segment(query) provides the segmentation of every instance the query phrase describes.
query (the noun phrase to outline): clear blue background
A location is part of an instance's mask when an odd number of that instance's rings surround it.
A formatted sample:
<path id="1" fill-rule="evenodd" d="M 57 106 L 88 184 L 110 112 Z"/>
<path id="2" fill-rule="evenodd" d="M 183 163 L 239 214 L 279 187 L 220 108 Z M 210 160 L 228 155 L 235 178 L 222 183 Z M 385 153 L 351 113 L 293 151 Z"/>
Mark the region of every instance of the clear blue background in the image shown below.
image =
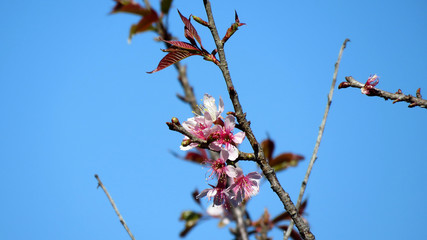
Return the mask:
<path id="1" fill-rule="evenodd" d="M 131 45 L 127 44 L 129 26 L 138 21 L 138 17 L 124 14 L 108 15 L 114 5 L 113 1 L 4 1 L 0 10 L 1 37 L 0 42 L 0 184 L 2 216 L 0 220 L 0 239 L 129 239 L 105 196 L 98 186 L 93 174 L 99 174 L 137 239 L 177 239 L 185 223 L 177 221 L 181 211 L 187 209 L 200 210 L 191 199 L 190 191 L 207 187 L 205 180 L 206 169 L 173 157 L 169 151 L 178 152 L 182 135 L 169 131 L 165 123 L 174 117 L 184 120 L 192 115 L 189 106 L 177 100 L 175 93 L 182 93 L 174 67 L 152 75 L 144 73 L 154 69 L 164 54 L 159 50 L 164 45 L 152 41 L 156 34 L 150 33 L 135 36 Z M 213 1 L 213 10 L 221 36 L 234 20 L 234 10 L 238 11 L 241 22 L 247 23 L 227 42 L 226 51 L 231 73 L 242 104 L 258 140 L 264 139 L 268 133 L 276 142 L 276 154 L 289 151 L 305 155 L 306 159 L 299 166 L 278 174 L 279 179 L 295 201 L 316 140 L 339 49 L 345 38 L 351 39 L 343 55 L 338 77 L 338 84 L 350 75 L 363 82 L 374 72 L 381 77 L 378 87 L 394 93 L 399 87 L 407 94 L 414 94 L 418 87 L 427 97 L 427 1 L 363 1 Z M 336 90 L 322 143 L 306 193 L 309 200 L 307 211 L 311 229 L 318 239 L 420 239 L 425 234 L 427 185 L 427 110 L 419 108 L 408 109 L 406 103 L 395 103 L 362 95 L 358 89 Z M 226 111 L 233 111 L 220 71 L 212 63 L 193 57 L 183 61 L 188 67 L 189 78 L 199 100 L 205 92 L 225 99 Z M 206 19 L 202 1 L 181 1 L 175 0 L 168 20 L 173 34 L 183 40 L 183 25 L 177 13 L 177 8 L 186 16 L 193 14 Z M 281 212 L 281 203 L 267 184 L 263 184 L 260 194 L 247 205 L 253 219 L 257 219 L 267 207 L 273 216 Z M 216 229 L 217 220 L 204 222 L 190 233 L 186 239 L 232 239 L 227 229 Z M 205 47 L 212 50 L 214 45 L 208 30 L 196 25 Z M 280 240 L 283 234 L 276 229 L 271 236 Z M 252 164 L 244 164 L 247 172 L 254 168 Z M 241 148 L 245 151 L 251 151 L 246 142 Z M 158 1 L 151 3 L 158 10 Z"/>

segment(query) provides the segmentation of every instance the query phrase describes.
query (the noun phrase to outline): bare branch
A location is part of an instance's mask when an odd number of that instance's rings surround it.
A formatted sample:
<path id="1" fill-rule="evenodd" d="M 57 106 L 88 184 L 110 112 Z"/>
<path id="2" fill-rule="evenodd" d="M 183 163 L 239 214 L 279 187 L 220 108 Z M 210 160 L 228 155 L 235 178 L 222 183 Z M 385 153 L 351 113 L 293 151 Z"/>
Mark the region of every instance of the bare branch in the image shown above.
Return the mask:
<path id="1" fill-rule="evenodd" d="M 98 183 L 98 187 L 101 187 L 105 193 L 109 200 L 119 219 L 121 223 L 131 238 L 132 240 L 136 240 L 135 239 L 133 235 L 125 222 L 118 209 L 117 208 L 115 203 L 105 187 L 101 181 L 98 175 L 96 173 L 95 176 L 96 180 L 97 178 Z"/>
<path id="2" fill-rule="evenodd" d="M 244 131 L 254 151 L 257 163 L 270 183 L 272 189 L 278 196 L 296 224 L 297 228 L 304 239 L 316 239 L 310 231 L 309 227 L 298 213 L 298 212 L 295 206 L 292 202 L 289 195 L 280 184 L 273 169 L 269 165 L 266 160 L 261 146 L 256 139 L 250 127 L 238 98 L 238 94 L 233 85 L 225 56 L 224 47 L 223 43 L 220 38 L 215 24 L 212 12 L 211 5 L 209 0 L 203 0 L 208 19 L 209 28 L 215 41 L 220 59 L 220 63 L 218 65 L 222 72 L 225 80 L 231 101 L 232 101 L 238 123 Z"/>
<path id="3" fill-rule="evenodd" d="M 341 59 L 343 51 L 344 50 L 349 39 L 345 39 L 340 49 L 337 61 L 335 64 L 335 69 L 331 86 L 328 96 L 325 110 L 321 124 L 320 124 L 318 136 L 315 145 L 311 159 L 303 181 L 301 186 L 299 195 L 296 206 L 299 210 L 301 203 L 304 194 L 313 165 L 317 158 L 317 154 L 322 138 L 326 123 L 327 118 L 332 101 L 333 94 L 336 83 L 336 80 Z M 292 220 L 284 236 L 284 240 L 288 239 L 292 232 L 294 222 Z"/>
<path id="4" fill-rule="evenodd" d="M 408 95 L 403 94 L 401 90 L 399 89 L 396 93 L 392 93 L 378 89 L 379 88 L 372 88 L 368 95 L 369 96 L 377 96 L 385 99 L 386 100 L 394 100 L 393 104 L 397 102 L 407 102 L 409 103 L 408 107 L 412 108 L 418 106 L 422 108 L 427 108 L 427 100 L 421 98 L 420 88 L 416 91 L 416 96 Z M 362 88 L 366 85 L 356 80 L 351 76 L 350 76 L 345 77 L 345 78 L 347 82 L 343 82 L 339 85 L 338 89 L 350 87 L 357 88 Z"/>

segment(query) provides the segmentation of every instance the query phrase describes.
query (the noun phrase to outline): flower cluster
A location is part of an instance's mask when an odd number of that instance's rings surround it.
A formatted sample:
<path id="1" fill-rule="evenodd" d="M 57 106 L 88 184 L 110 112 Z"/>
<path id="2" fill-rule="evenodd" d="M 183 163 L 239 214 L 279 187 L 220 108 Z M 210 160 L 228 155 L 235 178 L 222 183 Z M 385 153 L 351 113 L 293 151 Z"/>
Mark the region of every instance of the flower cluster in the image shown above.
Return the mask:
<path id="1" fill-rule="evenodd" d="M 208 160 L 206 161 L 209 165 L 210 178 L 216 177 L 218 180 L 216 186 L 208 184 L 212 187 L 202 191 L 197 197 L 198 198 L 206 197 L 210 200 L 213 199 L 213 205 L 217 206 L 228 205 L 230 202 L 233 206 L 237 206 L 242 202 L 257 194 L 259 191 L 259 186 L 261 175 L 257 172 L 252 172 L 244 176 L 243 170 L 241 168 L 225 164 L 229 156 L 227 150 L 221 150 L 219 158 L 216 160 Z"/>
<path id="2" fill-rule="evenodd" d="M 242 143 L 245 136 L 245 132 L 233 133 L 235 126 L 235 116 L 229 115 L 224 118 L 221 115 L 224 110 L 224 103 L 220 97 L 218 107 L 216 106 L 214 98 L 208 94 L 204 94 L 203 104 L 199 107 L 202 114 L 191 118 L 181 124 L 188 132 L 197 137 L 208 142 L 209 149 L 220 153 L 216 160 L 208 159 L 204 162 L 209 165 L 208 179 L 217 179 L 217 185 L 208 184 L 212 187 L 202 191 L 196 198 L 201 198 L 206 196 L 209 200 L 213 199 L 213 206 L 227 206 L 231 203 L 235 206 L 255 195 L 259 192 L 259 185 L 261 176 L 258 172 L 254 172 L 244 175 L 243 170 L 233 164 L 228 165 L 227 161 L 234 161 L 238 158 L 239 152 L 237 146 Z M 180 146 L 181 150 L 188 150 L 199 146 L 197 143 L 189 143 L 188 145 Z M 185 136 L 183 142 L 190 141 L 189 137 Z"/>
<path id="3" fill-rule="evenodd" d="M 235 127 L 235 117 L 231 115 L 227 116 L 223 122 L 221 114 L 224 110 L 224 104 L 221 97 L 218 108 L 216 106 L 214 98 L 208 94 L 204 94 L 204 104 L 199 107 L 201 111 L 202 115 L 193 117 L 182 123 L 182 126 L 193 135 L 203 140 L 207 140 L 210 142 L 209 147 L 212 150 L 217 151 L 226 150 L 229 154 L 229 160 L 236 160 L 239 152 L 236 146 L 242 143 L 245 136 L 245 132 L 240 132 L 234 135 L 233 131 Z M 198 143 L 191 143 L 186 146 L 180 146 L 181 150 L 188 150 L 198 146 Z M 183 139 L 186 140 L 190 138 L 186 137 Z"/>

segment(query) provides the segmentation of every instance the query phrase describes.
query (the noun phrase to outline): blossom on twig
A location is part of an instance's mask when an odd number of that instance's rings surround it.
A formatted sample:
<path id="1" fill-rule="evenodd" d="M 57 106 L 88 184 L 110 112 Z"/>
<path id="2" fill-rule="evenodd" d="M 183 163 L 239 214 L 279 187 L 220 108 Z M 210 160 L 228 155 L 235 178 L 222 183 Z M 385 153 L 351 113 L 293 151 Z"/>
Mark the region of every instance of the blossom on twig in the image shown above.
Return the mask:
<path id="1" fill-rule="evenodd" d="M 373 89 L 379 82 L 379 77 L 375 74 L 370 76 L 365 84 L 361 89 L 362 94 L 368 95 L 372 95 L 373 93 Z"/>

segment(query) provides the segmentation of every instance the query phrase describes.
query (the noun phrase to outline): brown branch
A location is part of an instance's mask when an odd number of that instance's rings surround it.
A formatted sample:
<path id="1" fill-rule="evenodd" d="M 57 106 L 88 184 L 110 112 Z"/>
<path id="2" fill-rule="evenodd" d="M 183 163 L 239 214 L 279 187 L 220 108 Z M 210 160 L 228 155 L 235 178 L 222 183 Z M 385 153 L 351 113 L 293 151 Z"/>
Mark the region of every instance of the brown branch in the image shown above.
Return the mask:
<path id="1" fill-rule="evenodd" d="M 115 203 L 105 187 L 101 181 L 98 175 L 96 173 L 95 176 L 96 180 L 97 178 L 98 183 L 98 187 L 101 187 L 105 193 L 109 200 L 119 219 L 121 223 L 131 238 L 132 240 L 136 240 L 135 239 L 133 235 L 125 222 L 118 209 L 117 208 Z"/>
<path id="2" fill-rule="evenodd" d="M 327 102 L 325 110 L 322 121 L 320 125 L 318 134 L 317 138 L 311 159 L 309 164 L 303 181 L 301 186 L 299 195 L 296 206 L 299 210 L 301 203 L 308 181 L 309 177 L 311 173 L 313 165 L 317 158 L 317 153 L 321 142 L 327 119 L 332 100 L 334 89 L 336 84 L 336 80 L 338 72 L 339 66 L 343 52 L 349 39 L 345 39 L 340 49 L 337 61 L 335 64 L 335 70 L 333 76 L 331 87 L 328 95 Z M 284 236 L 284 240 L 288 239 L 292 232 L 294 222 L 292 220 Z"/>
<path id="3" fill-rule="evenodd" d="M 368 96 L 377 96 L 385 99 L 386 100 L 394 100 L 393 104 L 397 102 L 407 102 L 409 103 L 408 107 L 412 108 L 418 106 L 422 108 L 427 108 L 427 100 L 423 99 L 420 92 L 420 88 L 416 91 L 416 96 L 408 95 L 403 94 L 401 90 L 399 89 L 396 93 L 392 93 L 376 88 L 372 88 L 369 93 Z M 350 87 L 357 88 L 362 88 L 366 85 L 356 80 L 351 76 L 347 76 L 346 78 L 345 76 L 346 82 L 341 83 L 338 88 L 340 88 L 338 89 Z"/>
<path id="4" fill-rule="evenodd" d="M 208 0 L 203 0 L 208 19 L 209 28 L 214 39 L 220 59 L 220 63 L 218 65 L 222 72 L 225 80 L 231 101 L 232 101 L 238 123 L 244 131 L 254 151 L 257 163 L 270 183 L 272 189 L 278 196 L 294 221 L 301 235 L 305 239 L 315 239 L 314 235 L 311 232 L 308 225 L 304 222 L 303 218 L 299 215 L 295 206 L 292 202 L 289 195 L 280 184 L 273 169 L 269 165 L 266 160 L 261 146 L 256 139 L 252 131 L 240 104 L 237 93 L 232 82 L 226 59 L 222 41 L 218 34 L 213 17 L 210 1 Z"/>

